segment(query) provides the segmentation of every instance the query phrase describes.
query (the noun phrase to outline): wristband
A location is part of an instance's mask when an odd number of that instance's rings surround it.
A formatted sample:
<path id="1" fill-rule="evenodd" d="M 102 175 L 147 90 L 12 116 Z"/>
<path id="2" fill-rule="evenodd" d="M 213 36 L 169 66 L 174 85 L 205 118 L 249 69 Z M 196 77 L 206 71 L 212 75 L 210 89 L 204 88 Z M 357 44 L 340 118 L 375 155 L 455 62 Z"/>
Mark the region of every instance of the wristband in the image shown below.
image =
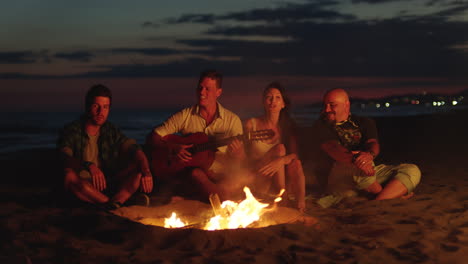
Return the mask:
<path id="1" fill-rule="evenodd" d="M 83 163 L 83 167 L 87 170 L 89 171 L 89 167 L 93 164 L 95 163 L 93 163 L 88 161 L 84 161 Z"/>
<path id="2" fill-rule="evenodd" d="M 151 173 L 150 169 L 146 169 L 142 171 L 142 176 L 145 177 L 149 177 L 147 176 L 151 174 Z"/>

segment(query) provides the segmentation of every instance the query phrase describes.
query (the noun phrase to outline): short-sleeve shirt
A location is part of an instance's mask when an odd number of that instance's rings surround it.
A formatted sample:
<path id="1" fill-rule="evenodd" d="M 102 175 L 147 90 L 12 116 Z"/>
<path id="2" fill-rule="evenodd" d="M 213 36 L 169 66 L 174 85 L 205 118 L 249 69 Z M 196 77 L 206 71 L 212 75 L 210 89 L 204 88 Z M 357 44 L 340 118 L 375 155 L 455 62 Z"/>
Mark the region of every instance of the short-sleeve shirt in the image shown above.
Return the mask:
<path id="1" fill-rule="evenodd" d="M 320 144 L 331 140 L 335 140 L 350 151 L 358 150 L 362 150 L 369 139 L 378 139 L 377 128 L 374 120 L 366 117 L 362 117 L 354 115 L 350 115 L 348 119 L 342 122 L 335 124 L 330 124 L 322 118 L 316 121 L 313 127 L 314 135 L 316 142 Z"/>
<path id="2" fill-rule="evenodd" d="M 162 124 L 154 128 L 154 132 L 163 137 L 170 134 L 180 133 L 185 135 L 198 132 L 202 132 L 216 140 L 239 135 L 243 133 L 241 120 L 237 115 L 223 107 L 221 104 L 217 103 L 217 113 L 216 117 L 211 124 L 207 125 L 206 121 L 200 114 L 200 107 L 197 105 L 183 109 L 170 117 Z M 219 148 L 215 156 L 215 161 L 210 169 L 216 172 L 222 171 L 222 165 L 219 164 L 219 161 L 224 158 L 227 147 L 224 146 Z"/>
<path id="3" fill-rule="evenodd" d="M 354 115 L 350 115 L 350 117 L 345 121 L 338 124 L 330 124 L 323 118 L 319 118 L 314 124 L 312 128 L 313 134 L 311 135 L 313 144 L 312 149 L 313 160 L 315 164 L 314 171 L 322 185 L 325 184 L 327 178 L 334 161 L 326 152 L 321 149 L 321 144 L 331 140 L 340 142 L 339 143 L 350 151 L 357 150 L 362 150 L 369 139 L 378 139 L 377 130 L 374 120 L 366 117 L 362 117 Z"/>
<path id="4" fill-rule="evenodd" d="M 121 131 L 121 130 L 109 122 L 105 122 L 101 127 L 97 141 L 98 151 L 98 155 L 101 167 L 106 170 L 115 171 L 119 168 L 119 159 L 120 151 L 124 145 L 130 147 L 132 152 L 140 148 L 136 143 L 136 141 L 125 136 Z M 85 163 L 85 150 L 88 145 L 89 137 L 85 130 L 85 119 L 82 118 L 64 126 L 59 135 L 57 142 L 57 148 L 62 149 L 66 147 L 71 149 L 72 153 L 70 153 L 73 157 Z"/>

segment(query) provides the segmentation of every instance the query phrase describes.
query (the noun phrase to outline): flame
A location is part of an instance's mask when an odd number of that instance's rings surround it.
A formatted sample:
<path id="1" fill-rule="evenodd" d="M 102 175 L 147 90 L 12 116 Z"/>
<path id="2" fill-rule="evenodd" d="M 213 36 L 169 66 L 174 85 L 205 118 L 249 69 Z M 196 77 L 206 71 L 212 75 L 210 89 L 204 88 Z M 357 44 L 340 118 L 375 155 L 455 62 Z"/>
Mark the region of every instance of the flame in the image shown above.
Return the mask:
<path id="1" fill-rule="evenodd" d="M 167 228 L 180 228 L 186 226 L 187 224 L 182 222 L 177 216 L 175 212 L 173 212 L 170 218 L 166 218 L 164 222 L 164 227 Z"/>
<path id="2" fill-rule="evenodd" d="M 281 197 L 285 191 L 285 189 L 281 189 L 279 194 L 277 196 L 274 201 L 276 203 L 280 202 L 282 199 Z"/>
<path id="3" fill-rule="evenodd" d="M 262 213 L 263 208 L 267 207 L 268 204 L 258 202 L 255 198 L 250 191 L 249 187 L 244 187 L 244 191 L 246 195 L 246 199 L 239 203 L 234 202 L 229 200 L 225 201 L 221 204 L 220 212 L 221 213 L 210 219 L 209 223 L 203 228 L 206 230 L 229 229 L 244 228 L 248 226 L 252 223 L 259 220 Z"/>
<path id="4" fill-rule="evenodd" d="M 238 203 L 228 200 L 223 202 L 218 208 L 214 208 L 216 215 L 209 220 L 203 229 L 208 230 L 231 229 L 244 228 L 259 220 L 265 209 L 269 204 L 259 202 L 255 198 L 248 187 L 244 187 L 244 191 L 246 195 L 246 199 Z M 173 212 L 171 218 L 165 218 L 165 228 L 178 228 L 186 226 L 177 216 L 175 212 Z M 282 189 L 275 200 L 276 203 L 282 200 L 281 195 L 285 192 Z"/>

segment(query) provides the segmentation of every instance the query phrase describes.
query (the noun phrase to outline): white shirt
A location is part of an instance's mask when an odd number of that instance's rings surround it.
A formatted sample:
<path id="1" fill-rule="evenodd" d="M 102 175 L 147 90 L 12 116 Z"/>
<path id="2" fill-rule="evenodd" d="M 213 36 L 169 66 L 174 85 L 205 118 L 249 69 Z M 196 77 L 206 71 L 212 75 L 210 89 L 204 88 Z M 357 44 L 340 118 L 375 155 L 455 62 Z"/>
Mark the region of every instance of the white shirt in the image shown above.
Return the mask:
<path id="1" fill-rule="evenodd" d="M 197 105 L 183 109 L 170 117 L 162 124 L 154 128 L 154 132 L 163 137 L 167 135 L 176 133 L 187 134 L 199 132 L 203 132 L 216 140 L 239 135 L 243 133 L 241 120 L 237 115 L 223 107 L 221 104 L 217 103 L 217 113 L 215 118 L 212 123 L 207 126 L 206 121 L 200 114 L 200 107 Z M 224 159 L 225 159 L 227 146 L 218 148 L 215 156 L 215 160 L 210 169 L 215 172 L 221 172 L 224 166 L 219 162 Z"/>

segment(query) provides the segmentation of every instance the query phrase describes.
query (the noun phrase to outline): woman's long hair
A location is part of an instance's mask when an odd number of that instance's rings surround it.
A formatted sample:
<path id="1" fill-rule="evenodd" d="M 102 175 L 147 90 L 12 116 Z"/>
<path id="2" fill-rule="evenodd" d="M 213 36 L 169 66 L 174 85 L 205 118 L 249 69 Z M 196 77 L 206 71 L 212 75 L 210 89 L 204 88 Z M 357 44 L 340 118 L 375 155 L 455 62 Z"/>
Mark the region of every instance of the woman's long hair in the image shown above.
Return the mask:
<path id="1" fill-rule="evenodd" d="M 289 145 L 291 137 L 295 137 L 296 128 L 296 124 L 290 114 L 291 103 L 290 99 L 285 90 L 283 86 L 278 82 L 272 82 L 266 86 L 263 92 L 263 97 L 264 99 L 267 93 L 270 89 L 277 89 L 280 93 L 283 99 L 285 107 L 280 111 L 279 122 L 279 126 L 282 133 L 281 141 L 285 146 L 289 153 Z"/>

